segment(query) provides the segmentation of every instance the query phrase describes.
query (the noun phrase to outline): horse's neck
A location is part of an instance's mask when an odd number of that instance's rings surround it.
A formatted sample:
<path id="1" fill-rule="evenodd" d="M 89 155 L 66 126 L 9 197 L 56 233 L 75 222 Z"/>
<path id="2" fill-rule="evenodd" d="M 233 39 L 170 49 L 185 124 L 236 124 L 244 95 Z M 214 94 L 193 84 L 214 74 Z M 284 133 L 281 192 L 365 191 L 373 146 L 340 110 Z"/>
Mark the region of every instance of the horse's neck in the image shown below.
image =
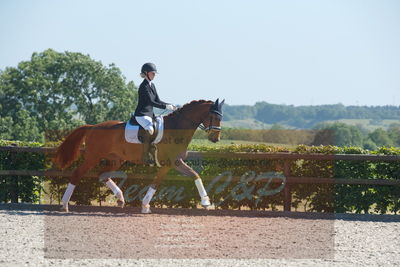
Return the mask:
<path id="1" fill-rule="evenodd" d="M 198 127 L 200 124 L 199 119 L 195 118 L 196 119 L 190 118 L 186 115 L 188 114 L 180 113 L 176 113 L 178 114 L 174 114 L 174 116 L 168 116 L 164 117 L 165 124 L 165 128 L 167 129 L 186 130 L 191 130 L 195 131 Z"/>
<path id="2" fill-rule="evenodd" d="M 196 130 L 198 126 L 194 125 L 186 125 L 187 122 L 181 116 L 177 115 L 172 116 L 168 116 L 164 117 L 164 137 L 167 140 L 171 140 L 172 144 L 176 145 L 180 150 L 181 152 L 186 151 L 188 146 L 191 141 Z"/>

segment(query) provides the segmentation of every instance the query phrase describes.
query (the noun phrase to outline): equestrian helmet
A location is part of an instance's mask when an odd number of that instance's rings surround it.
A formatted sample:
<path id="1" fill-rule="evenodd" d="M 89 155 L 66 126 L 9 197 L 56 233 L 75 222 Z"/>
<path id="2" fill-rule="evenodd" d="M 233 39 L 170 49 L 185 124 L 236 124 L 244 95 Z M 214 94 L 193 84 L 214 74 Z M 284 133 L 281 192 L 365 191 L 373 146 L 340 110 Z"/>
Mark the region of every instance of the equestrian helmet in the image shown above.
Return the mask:
<path id="1" fill-rule="evenodd" d="M 141 73 L 145 74 L 149 72 L 156 72 L 157 74 L 157 70 L 155 64 L 151 63 L 146 63 L 142 66 L 141 71 Z"/>

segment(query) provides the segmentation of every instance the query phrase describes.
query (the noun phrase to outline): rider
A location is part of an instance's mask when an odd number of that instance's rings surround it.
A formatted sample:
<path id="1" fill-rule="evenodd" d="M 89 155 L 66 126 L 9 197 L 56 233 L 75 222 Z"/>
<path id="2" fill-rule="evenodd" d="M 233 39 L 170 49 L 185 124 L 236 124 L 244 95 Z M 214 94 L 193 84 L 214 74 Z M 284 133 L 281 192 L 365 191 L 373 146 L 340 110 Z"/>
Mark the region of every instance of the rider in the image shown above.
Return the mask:
<path id="1" fill-rule="evenodd" d="M 145 129 L 143 139 L 143 154 L 142 158 L 144 163 L 147 164 L 152 165 L 157 162 L 155 154 L 155 148 L 150 150 L 150 143 L 151 135 L 154 133 L 153 120 L 155 117 L 153 110 L 153 106 L 162 109 L 175 110 L 177 109 L 174 105 L 166 103 L 160 100 L 154 84 L 152 81 L 155 77 L 157 70 L 155 64 L 151 63 L 146 63 L 142 66 L 140 76 L 145 80 L 140 84 L 138 94 L 139 95 L 138 102 L 134 115 L 138 123 Z"/>

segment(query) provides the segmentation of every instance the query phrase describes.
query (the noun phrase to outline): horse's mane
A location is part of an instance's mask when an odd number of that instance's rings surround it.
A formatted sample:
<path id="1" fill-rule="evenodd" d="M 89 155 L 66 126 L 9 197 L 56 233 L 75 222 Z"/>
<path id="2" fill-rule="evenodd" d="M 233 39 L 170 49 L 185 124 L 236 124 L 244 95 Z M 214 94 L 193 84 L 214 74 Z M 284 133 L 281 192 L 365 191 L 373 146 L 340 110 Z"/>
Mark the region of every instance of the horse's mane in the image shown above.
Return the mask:
<path id="1" fill-rule="evenodd" d="M 187 110 L 195 106 L 202 104 L 210 104 L 214 103 L 213 101 L 209 100 L 194 100 L 190 102 L 185 104 L 181 107 L 176 110 L 165 116 L 165 118 L 170 117 L 172 117 L 179 113 Z"/>

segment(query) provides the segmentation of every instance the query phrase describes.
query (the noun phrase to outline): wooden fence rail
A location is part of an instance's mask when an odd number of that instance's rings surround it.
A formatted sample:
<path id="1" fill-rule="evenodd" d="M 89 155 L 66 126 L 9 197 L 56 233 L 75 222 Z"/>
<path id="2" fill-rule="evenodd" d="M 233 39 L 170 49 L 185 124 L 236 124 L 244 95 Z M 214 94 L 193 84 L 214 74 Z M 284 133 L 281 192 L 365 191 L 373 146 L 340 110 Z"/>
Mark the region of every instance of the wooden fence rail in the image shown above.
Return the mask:
<path id="1" fill-rule="evenodd" d="M 327 160 L 362 161 L 400 162 L 400 155 L 379 155 L 337 154 L 332 155 L 322 154 L 301 154 L 285 152 L 276 153 L 254 152 L 223 152 L 219 153 L 213 152 L 207 152 L 189 151 L 186 159 L 216 158 L 233 159 L 255 159 L 284 160 L 284 165 L 283 172 L 286 179 L 286 185 L 284 188 L 284 211 L 290 211 L 291 207 L 291 185 L 296 184 L 341 184 L 364 185 L 373 185 L 400 186 L 400 179 L 395 180 L 377 179 L 366 177 L 362 179 L 332 178 L 328 177 L 324 178 L 318 177 L 297 177 L 291 176 L 290 169 L 291 162 L 295 160 Z M 71 177 L 72 171 L 48 170 L 0 170 L 0 176 L 40 176 L 63 177 Z M 17 153 L 21 152 L 46 153 L 50 155 L 55 153 L 56 148 L 42 147 L 38 147 L 34 148 L 30 147 L 0 146 L 0 151 L 8 151 Z M 98 174 L 90 173 L 84 176 L 87 177 L 97 178 Z M 136 178 L 129 174 L 128 177 Z"/>

